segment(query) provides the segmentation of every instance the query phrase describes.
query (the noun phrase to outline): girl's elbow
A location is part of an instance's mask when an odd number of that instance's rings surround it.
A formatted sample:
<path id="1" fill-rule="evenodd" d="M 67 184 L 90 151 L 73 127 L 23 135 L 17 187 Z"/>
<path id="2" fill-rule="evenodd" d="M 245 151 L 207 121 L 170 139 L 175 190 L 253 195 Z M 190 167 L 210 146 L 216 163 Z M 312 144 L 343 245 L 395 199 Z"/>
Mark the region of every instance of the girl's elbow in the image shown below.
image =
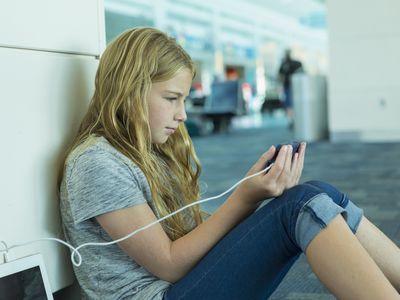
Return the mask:
<path id="1" fill-rule="evenodd" d="M 172 283 L 175 283 L 181 279 L 184 275 L 182 273 L 172 269 L 171 269 L 160 272 L 157 277 L 161 279 L 162 280 Z"/>

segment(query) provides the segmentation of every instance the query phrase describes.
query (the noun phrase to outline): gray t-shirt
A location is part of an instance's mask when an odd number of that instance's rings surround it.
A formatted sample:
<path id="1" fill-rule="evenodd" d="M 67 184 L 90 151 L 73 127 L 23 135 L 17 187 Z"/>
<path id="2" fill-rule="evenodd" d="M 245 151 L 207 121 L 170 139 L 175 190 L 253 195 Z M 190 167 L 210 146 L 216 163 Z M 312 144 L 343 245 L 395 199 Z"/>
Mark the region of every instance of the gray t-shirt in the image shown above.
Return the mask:
<path id="1" fill-rule="evenodd" d="M 106 139 L 102 137 L 91 136 L 83 143 L 71 152 L 66 161 L 66 166 L 60 192 L 60 207 L 64 231 L 66 240 L 75 247 L 88 242 L 107 242 L 112 240 L 109 236 L 96 221 L 95 217 L 101 214 L 147 202 L 154 211 L 149 185 L 142 171 L 130 160 L 110 145 Z M 162 299 L 165 291 L 171 284 L 152 275 L 127 255 L 117 244 L 106 246 L 93 246 L 85 247 L 79 250 L 82 256 L 82 263 L 80 267 L 74 267 L 75 274 L 82 290 L 82 299 Z"/>

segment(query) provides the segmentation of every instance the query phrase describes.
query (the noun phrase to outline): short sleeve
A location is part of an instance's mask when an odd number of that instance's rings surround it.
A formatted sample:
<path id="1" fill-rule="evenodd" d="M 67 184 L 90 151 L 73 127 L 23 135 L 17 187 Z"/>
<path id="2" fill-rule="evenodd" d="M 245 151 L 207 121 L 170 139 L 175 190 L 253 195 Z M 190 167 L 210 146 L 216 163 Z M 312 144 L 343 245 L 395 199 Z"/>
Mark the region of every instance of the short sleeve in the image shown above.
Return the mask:
<path id="1" fill-rule="evenodd" d="M 134 170 L 118 157 L 102 149 L 92 149 L 86 151 L 75 159 L 67 177 L 66 186 L 68 195 L 70 212 L 75 224 L 104 213 L 120 209 L 147 202 L 144 194 L 141 189 L 137 175 Z"/>

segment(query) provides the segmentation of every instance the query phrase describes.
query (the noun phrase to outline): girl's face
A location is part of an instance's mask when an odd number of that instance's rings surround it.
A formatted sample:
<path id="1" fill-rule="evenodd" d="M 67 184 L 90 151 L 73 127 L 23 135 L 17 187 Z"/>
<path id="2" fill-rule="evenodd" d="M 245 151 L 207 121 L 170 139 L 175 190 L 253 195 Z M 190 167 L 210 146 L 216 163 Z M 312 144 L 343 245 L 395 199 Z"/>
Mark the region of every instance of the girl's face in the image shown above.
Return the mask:
<path id="1" fill-rule="evenodd" d="M 184 102 L 189 93 L 192 80 L 192 75 L 190 71 L 186 69 L 182 69 L 172 78 L 166 81 L 153 83 L 148 98 L 149 123 L 151 132 L 152 143 L 157 144 L 161 144 L 165 143 L 170 135 L 174 134 L 179 124 L 187 119 Z"/>

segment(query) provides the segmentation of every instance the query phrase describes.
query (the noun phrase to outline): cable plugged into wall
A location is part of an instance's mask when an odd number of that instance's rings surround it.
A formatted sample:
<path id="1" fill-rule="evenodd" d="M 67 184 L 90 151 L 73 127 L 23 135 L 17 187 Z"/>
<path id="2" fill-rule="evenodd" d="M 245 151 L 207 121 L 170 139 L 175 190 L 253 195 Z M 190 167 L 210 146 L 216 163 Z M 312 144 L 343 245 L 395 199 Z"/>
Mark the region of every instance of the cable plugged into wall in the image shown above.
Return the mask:
<path id="1" fill-rule="evenodd" d="M 0 250 L 0 252 L 3 252 L 3 256 L 2 254 L 3 259 L 2 263 L 7 263 L 9 260 L 8 251 L 8 247 L 6 242 L 4 241 L 0 241 L 0 245 L 1 244 L 3 245 L 4 249 Z"/>
<path id="2" fill-rule="evenodd" d="M 71 250 L 71 261 L 75 266 L 79 267 L 82 263 L 82 257 L 78 250 L 88 246 L 106 246 L 121 242 L 135 235 L 140 232 L 145 230 L 156 224 L 161 222 L 170 217 L 181 212 L 186 209 L 193 206 L 222 197 L 231 191 L 243 182 L 256 176 L 266 173 L 273 165 L 272 163 L 262 170 L 252 175 L 246 177 L 242 179 L 235 184 L 230 188 L 224 192 L 216 196 L 211 197 L 191 203 L 175 211 L 170 214 L 163 217 L 142 227 L 137 229 L 125 236 L 119 239 L 110 242 L 98 243 L 89 242 L 78 246 L 76 248 L 71 245 L 63 240 L 55 238 L 43 238 L 34 240 L 19 244 L 16 244 L 9 247 L 5 241 L 0 241 L 3 246 L 3 249 L 0 249 L 0 253 L 3 253 L 4 262 L 8 262 L 10 258 L 9 255 L 9 251 L 15 248 L 22 247 L 33 243 L 47 241 L 52 241 L 60 243 L 67 247 Z"/>

